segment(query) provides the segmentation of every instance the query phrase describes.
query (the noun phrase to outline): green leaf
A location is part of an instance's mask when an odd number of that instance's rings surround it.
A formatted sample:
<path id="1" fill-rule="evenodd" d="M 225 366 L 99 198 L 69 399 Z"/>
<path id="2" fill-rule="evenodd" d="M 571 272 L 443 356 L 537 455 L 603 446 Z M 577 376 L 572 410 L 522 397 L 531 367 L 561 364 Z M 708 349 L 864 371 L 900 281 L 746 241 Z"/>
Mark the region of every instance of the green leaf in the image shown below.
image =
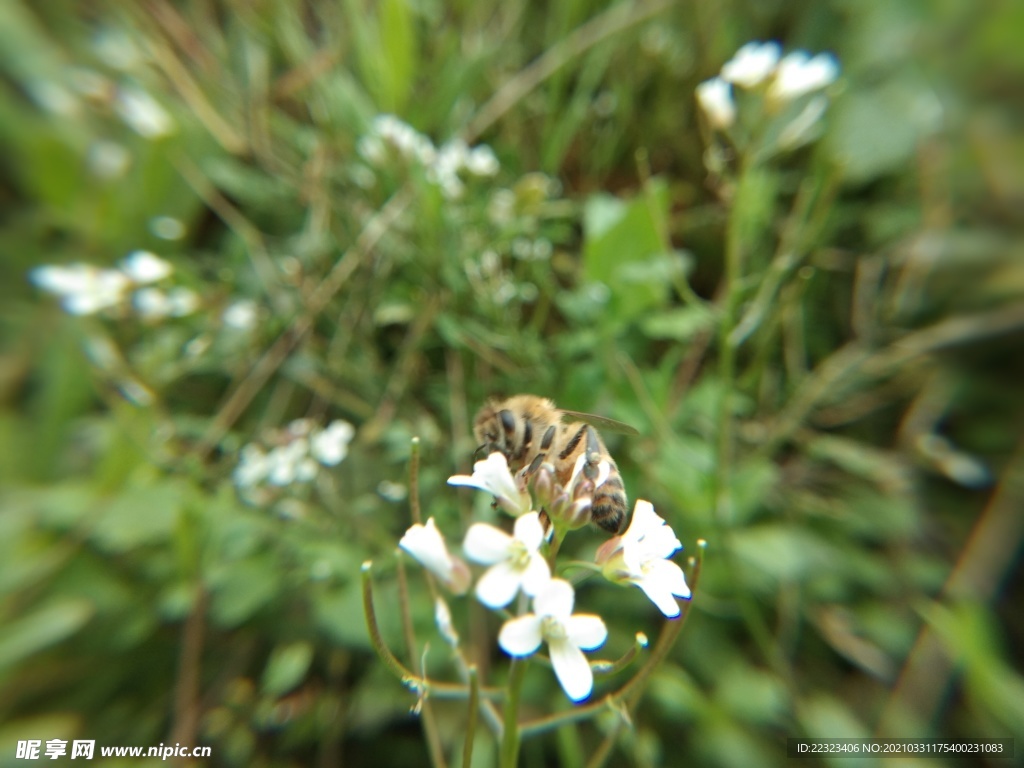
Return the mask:
<path id="1" fill-rule="evenodd" d="M 936 129 L 942 111 L 938 98 L 927 83 L 915 77 L 905 76 L 876 88 L 856 90 L 837 103 L 833 117 L 834 125 L 827 138 L 829 148 L 837 161 L 843 165 L 847 179 L 855 183 L 863 184 L 883 175 L 900 171 L 910 162 L 921 138 Z"/>
<path id="2" fill-rule="evenodd" d="M 649 309 L 663 305 L 667 298 L 670 283 L 666 279 L 674 267 L 671 258 L 664 256 L 663 230 L 668 210 L 668 187 L 662 180 L 651 180 L 646 194 L 631 201 L 625 201 L 606 195 L 595 195 L 587 200 L 584 210 L 584 263 L 586 280 L 602 283 L 610 290 L 609 310 L 602 315 L 616 324 L 633 320 Z"/>
<path id="3" fill-rule="evenodd" d="M 658 339 L 669 339 L 677 341 L 686 341 L 690 340 L 700 333 L 713 327 L 715 323 L 715 315 L 709 308 L 698 305 L 694 305 L 663 311 L 649 315 L 641 323 L 641 329 L 649 338 Z"/>
<path id="4" fill-rule="evenodd" d="M 94 610 L 91 602 L 84 599 L 62 599 L 37 609 L 24 616 L 5 622 L 0 635 L 0 670 L 11 667 L 32 655 L 73 635 L 89 620 Z"/>
<path id="5" fill-rule="evenodd" d="M 304 641 L 300 641 L 275 648 L 271 655 L 263 674 L 261 683 L 263 691 L 272 696 L 279 696 L 289 691 L 301 682 L 309 668 L 314 656 L 314 649 L 311 643 Z"/>
<path id="6" fill-rule="evenodd" d="M 234 627 L 245 621 L 274 600 L 280 591 L 281 579 L 273 561 L 268 557 L 233 562 L 211 577 L 213 584 L 213 596 L 211 612 L 218 625 L 225 627 Z"/>
<path id="7" fill-rule="evenodd" d="M 381 69 L 383 92 L 381 106 L 393 112 L 402 112 L 414 85 L 416 61 L 416 49 L 415 28 L 412 22 L 410 9 L 406 0 L 385 0 L 380 6 L 381 47 L 379 52 L 386 63 Z"/>

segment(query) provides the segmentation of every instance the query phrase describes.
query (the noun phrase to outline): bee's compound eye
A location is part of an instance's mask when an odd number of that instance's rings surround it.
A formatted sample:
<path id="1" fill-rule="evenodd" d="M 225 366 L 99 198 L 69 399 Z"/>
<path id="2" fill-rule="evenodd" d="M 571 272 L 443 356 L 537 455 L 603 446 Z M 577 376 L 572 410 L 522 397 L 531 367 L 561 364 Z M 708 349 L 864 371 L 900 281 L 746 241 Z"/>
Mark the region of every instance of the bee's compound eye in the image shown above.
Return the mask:
<path id="1" fill-rule="evenodd" d="M 499 412 L 499 417 L 506 433 L 511 433 L 515 431 L 515 418 L 511 411 L 507 410 L 503 410 Z"/>

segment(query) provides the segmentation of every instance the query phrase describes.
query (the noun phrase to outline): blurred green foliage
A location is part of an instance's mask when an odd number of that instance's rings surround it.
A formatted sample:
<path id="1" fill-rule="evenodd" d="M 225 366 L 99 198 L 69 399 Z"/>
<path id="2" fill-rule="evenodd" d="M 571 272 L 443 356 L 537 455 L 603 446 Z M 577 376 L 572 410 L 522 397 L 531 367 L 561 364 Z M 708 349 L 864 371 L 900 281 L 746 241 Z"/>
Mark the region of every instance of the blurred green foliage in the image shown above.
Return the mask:
<path id="1" fill-rule="evenodd" d="M 637 425 L 644 437 L 608 439 L 632 496 L 651 499 L 690 550 L 698 537 L 710 541 L 701 589 L 678 647 L 610 756 L 611 765 L 783 765 L 787 736 L 1024 736 L 1021 603 L 1022 379 L 1024 142 L 1018 104 L 1024 15 L 1015 3 L 908 2 L 553 3 L 168 2 L 0 4 L 0 233 L 0 334 L 0 765 L 13 764 L 17 739 L 86 738 L 101 744 L 211 744 L 214 765 L 420 765 L 425 758 L 411 695 L 375 662 L 362 621 L 358 565 L 371 557 L 387 572 L 407 517 L 409 438 L 421 437 L 423 512 L 455 527 L 472 509 L 443 479 L 470 466 L 473 412 L 490 395 L 531 392 Z M 753 167 L 740 181 L 709 172 L 692 92 L 745 42 L 760 39 L 837 55 L 844 76 L 817 144 Z M 26 279 L 35 266 L 83 261 L 107 267 L 140 247 L 174 263 L 176 281 L 202 297 L 198 313 L 163 321 L 69 316 Z M 265 508 L 242 503 L 230 477 L 242 445 L 296 418 L 347 419 L 358 429 L 347 459 L 304 491 Z M 393 113 L 440 145 L 456 135 L 492 146 L 502 166 L 495 177 L 463 177 L 465 192 L 453 200 L 419 166 L 396 154 L 376 166 L 359 154 L 359 143 L 379 114 Z M 528 764 L 583 765 L 604 722 L 523 744 Z M 620 644 L 658 624 L 649 607 L 588 593 Z M 139 125 L 129 101 L 139 91 L 157 103 L 169 127 Z M 447 749 L 458 751 L 462 707 L 437 706 Z M 240 331 L 223 320 L 236 301 L 254 301 L 258 322 Z M 527 678 L 528 699 L 565 703 L 551 680 Z M 397 618 L 381 611 L 384 630 L 400 646 Z M 444 673 L 444 652 L 435 646 L 427 664 Z M 474 765 L 491 765 L 484 735 Z M 588 558 L 600 540 L 595 530 L 580 548 Z M 481 661 L 498 665 L 498 650 L 480 649 Z"/>

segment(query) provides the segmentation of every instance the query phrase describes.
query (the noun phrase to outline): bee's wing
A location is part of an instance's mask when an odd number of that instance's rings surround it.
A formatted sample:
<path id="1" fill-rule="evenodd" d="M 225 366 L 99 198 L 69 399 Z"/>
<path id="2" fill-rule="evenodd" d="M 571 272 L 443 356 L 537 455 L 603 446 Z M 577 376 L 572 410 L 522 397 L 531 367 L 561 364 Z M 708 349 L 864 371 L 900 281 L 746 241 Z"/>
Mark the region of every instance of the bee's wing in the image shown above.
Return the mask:
<path id="1" fill-rule="evenodd" d="M 605 431 L 631 435 L 638 435 L 641 433 L 635 428 L 622 422 L 612 419 L 592 414 L 574 411 L 560 408 L 559 411 L 568 416 L 579 420 Z"/>

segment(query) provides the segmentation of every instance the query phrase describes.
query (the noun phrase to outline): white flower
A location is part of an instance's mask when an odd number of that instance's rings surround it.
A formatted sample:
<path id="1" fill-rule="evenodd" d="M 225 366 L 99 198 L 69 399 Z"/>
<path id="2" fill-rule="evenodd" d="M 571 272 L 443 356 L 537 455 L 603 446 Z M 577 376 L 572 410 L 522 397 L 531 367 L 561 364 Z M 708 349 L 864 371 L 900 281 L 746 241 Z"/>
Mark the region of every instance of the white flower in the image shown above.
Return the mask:
<path id="1" fill-rule="evenodd" d="M 29 84 L 28 89 L 29 94 L 40 107 L 54 114 L 66 117 L 72 117 L 80 113 L 81 105 L 75 95 L 63 85 L 53 81 L 39 79 Z"/>
<path id="2" fill-rule="evenodd" d="M 593 673 L 581 649 L 590 650 L 600 647 L 606 641 L 607 629 L 600 616 L 587 614 L 573 614 L 574 590 L 568 582 L 560 579 L 552 579 L 533 599 L 534 612 L 507 621 L 500 631 L 498 641 L 502 649 L 513 656 L 528 656 L 535 652 L 544 640 L 548 644 L 551 662 L 559 682 L 566 694 L 576 702 L 590 695 L 593 685 Z"/>
<path id="3" fill-rule="evenodd" d="M 457 631 L 454 626 L 451 614 L 447 604 L 441 597 L 437 597 L 435 601 L 435 623 L 442 636 L 451 647 L 457 648 L 459 644 L 459 636 Z"/>
<path id="4" fill-rule="evenodd" d="M 473 148 L 465 159 L 465 164 L 468 171 L 472 174 L 478 176 L 492 176 L 496 174 L 500 168 L 499 161 L 491 148 L 486 145 L 481 145 Z"/>
<path id="5" fill-rule="evenodd" d="M 256 303 L 250 300 L 236 300 L 225 309 L 222 315 L 222 320 L 225 325 L 235 330 L 245 331 L 253 328 L 257 320 L 258 312 Z"/>
<path id="6" fill-rule="evenodd" d="M 194 313 L 200 301 L 196 293 L 187 288 L 177 287 L 167 293 L 157 288 L 147 287 L 136 291 L 133 295 L 133 303 L 138 314 L 143 318 L 153 320 L 165 318 L 171 316 L 180 317 Z"/>
<path id="7" fill-rule="evenodd" d="M 309 444 L 307 438 L 299 438 L 285 445 L 274 448 L 266 457 L 268 467 L 267 476 L 269 482 L 274 485 L 283 486 L 288 485 L 294 481 L 306 482 L 312 479 L 317 473 L 317 463 L 309 458 Z"/>
<path id="8" fill-rule="evenodd" d="M 86 164 L 92 174 L 102 179 L 113 179 L 121 177 L 130 167 L 132 160 L 132 155 L 125 147 L 113 141 L 101 140 L 92 143 L 87 151 Z"/>
<path id="9" fill-rule="evenodd" d="M 689 598 L 691 594 L 681 568 L 669 558 L 683 546 L 664 519 L 657 515 L 649 501 L 637 500 L 628 530 L 621 536 L 610 539 L 598 550 L 597 559 L 610 581 L 631 583 L 640 588 L 667 618 L 678 617 L 681 611 L 675 597 Z"/>
<path id="10" fill-rule="evenodd" d="M 172 265 L 149 251 L 141 250 L 135 250 L 123 259 L 120 266 L 121 270 L 129 279 L 138 284 L 146 284 L 156 282 L 170 275 L 173 270 Z"/>
<path id="11" fill-rule="evenodd" d="M 839 73 L 838 63 L 833 55 L 825 53 L 819 54 L 812 58 L 804 51 L 794 51 L 783 58 L 779 65 L 774 79 L 769 89 L 769 96 L 780 101 L 790 101 L 811 92 L 825 87 L 835 81 Z"/>
<path id="12" fill-rule="evenodd" d="M 778 63 L 781 51 L 780 46 L 774 42 L 763 43 L 755 42 L 750 42 L 739 49 L 730 61 L 723 65 L 720 76 L 725 80 L 748 89 L 753 88 L 766 80 L 774 71 Z"/>
<path id="13" fill-rule="evenodd" d="M 696 97 L 710 124 L 714 128 L 723 130 L 729 128 L 736 120 L 736 106 L 733 100 L 730 84 L 718 76 L 701 83 L 696 89 Z"/>
<path id="14" fill-rule="evenodd" d="M 168 216 L 156 216 L 149 220 L 149 229 L 155 236 L 165 240 L 180 240 L 186 233 L 186 228 L 184 223 L 178 219 Z"/>
<path id="15" fill-rule="evenodd" d="M 454 594 L 463 594 L 468 590 L 471 576 L 468 568 L 464 562 L 449 553 L 445 542 L 432 517 L 425 524 L 415 524 L 408 529 L 399 542 L 399 546 L 440 579 Z"/>
<path id="16" fill-rule="evenodd" d="M 76 263 L 67 266 L 49 265 L 39 267 L 30 272 L 30 279 L 42 289 L 61 297 L 64 309 L 71 314 L 80 315 L 91 315 L 103 310 L 120 304 L 124 301 L 129 282 L 128 278 L 119 271 L 106 269 L 83 263 Z"/>
<path id="17" fill-rule="evenodd" d="M 346 457 L 349 443 L 355 432 L 354 427 L 349 423 L 343 420 L 335 420 L 325 429 L 314 433 L 311 438 L 310 447 L 313 457 L 322 464 L 326 466 L 336 466 Z"/>
<path id="18" fill-rule="evenodd" d="M 200 302 L 199 296 L 193 290 L 183 287 L 176 287 L 171 289 L 168 295 L 168 301 L 170 310 L 170 314 L 176 317 L 181 317 L 189 315 L 193 313 L 198 309 Z"/>
<path id="19" fill-rule="evenodd" d="M 475 594 L 481 602 L 494 609 L 509 605 L 521 587 L 527 595 L 534 596 L 551 578 L 549 566 L 539 550 L 544 538 L 544 529 L 537 512 L 529 512 L 516 519 L 513 537 L 490 525 L 479 523 L 472 525 L 467 532 L 463 545 L 466 556 L 475 562 L 491 566 L 478 581 Z"/>
<path id="20" fill-rule="evenodd" d="M 508 513 L 517 516 L 530 511 L 532 502 L 528 493 L 520 489 L 508 466 L 507 459 L 499 452 L 493 452 L 486 459 L 475 462 L 472 476 L 458 475 L 450 477 L 447 481 L 449 485 L 474 487 L 492 494 L 500 506 Z"/>
<path id="21" fill-rule="evenodd" d="M 239 461 L 233 473 L 233 479 L 236 485 L 243 488 L 258 485 L 266 478 L 269 468 L 266 455 L 260 446 L 251 443 L 244 446 L 241 451 Z"/>
<path id="22" fill-rule="evenodd" d="M 136 291 L 131 298 L 136 311 L 141 318 L 154 320 L 165 318 L 171 314 L 171 306 L 167 294 L 159 288 L 148 287 Z"/>
<path id="23" fill-rule="evenodd" d="M 156 139 L 171 134 L 175 129 L 172 118 L 152 96 L 140 88 L 129 86 L 120 88 L 115 103 L 115 109 L 125 123 L 140 135 L 148 139 Z"/>

